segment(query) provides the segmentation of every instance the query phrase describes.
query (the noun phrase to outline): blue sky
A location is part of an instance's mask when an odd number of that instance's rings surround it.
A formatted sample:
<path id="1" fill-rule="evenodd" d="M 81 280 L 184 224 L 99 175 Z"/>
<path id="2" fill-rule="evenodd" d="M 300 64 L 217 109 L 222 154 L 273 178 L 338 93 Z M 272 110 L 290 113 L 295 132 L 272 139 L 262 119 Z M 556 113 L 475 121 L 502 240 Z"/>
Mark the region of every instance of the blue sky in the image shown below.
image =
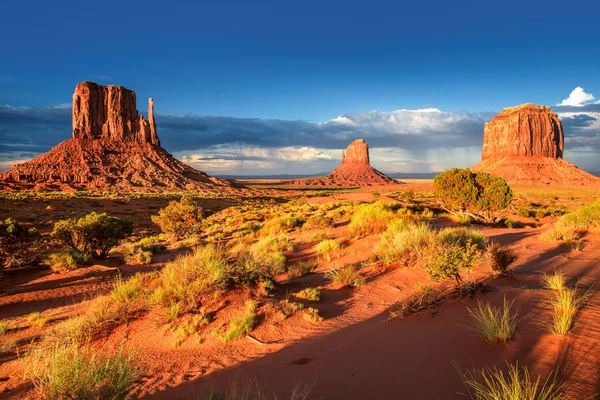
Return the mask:
<path id="1" fill-rule="evenodd" d="M 540 2 L 431 1 L 427 2 L 240 1 L 198 2 L 118 1 L 88 2 L 66 0 L 61 2 L 0 0 L 0 34 L 2 38 L 0 73 L 0 105 L 5 105 L 4 115 L 0 111 L 0 161 L 4 165 L 36 155 L 70 135 L 68 114 L 53 107 L 69 104 L 76 83 L 85 80 L 121 85 L 136 90 L 141 113 L 148 97 L 155 97 L 161 141 L 177 156 L 212 173 L 269 173 L 270 168 L 287 173 L 324 172 L 337 164 L 342 143 L 355 133 L 365 136 L 374 148 L 373 164 L 387 172 L 436 170 L 477 161 L 483 122 L 505 107 L 528 102 L 556 106 L 577 87 L 600 97 L 600 1 Z M 592 170 L 600 148 L 595 99 L 582 101 L 565 130 L 579 147 L 567 147 L 566 158 Z M 433 135 L 419 148 L 374 132 L 373 118 L 363 118 L 375 109 L 382 118 L 397 110 L 431 109 L 440 110 L 447 122 L 462 114 L 470 126 L 439 128 L 440 115 L 430 114 L 426 123 L 422 114 L 404 112 L 405 125 L 391 129 L 395 133 L 430 132 L 422 127 L 434 120 L 441 139 Z M 323 124 L 340 116 L 348 116 L 361 123 L 361 128 L 338 136 Z M 227 138 L 213 140 L 224 130 Z M 28 138 L 22 147 L 16 138 Z M 20 119 L 15 119 L 14 108 L 18 108 Z M 281 140 L 282 131 L 287 134 L 284 144 Z M 576 116 L 586 114 L 586 121 Z"/>

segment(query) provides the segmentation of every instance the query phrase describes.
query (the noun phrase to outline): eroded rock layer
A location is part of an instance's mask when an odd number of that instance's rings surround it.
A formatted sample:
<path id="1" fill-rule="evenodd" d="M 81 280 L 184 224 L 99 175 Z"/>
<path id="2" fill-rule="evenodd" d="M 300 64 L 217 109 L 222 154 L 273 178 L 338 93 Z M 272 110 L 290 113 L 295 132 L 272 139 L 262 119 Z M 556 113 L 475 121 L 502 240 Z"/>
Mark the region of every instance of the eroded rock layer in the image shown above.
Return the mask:
<path id="1" fill-rule="evenodd" d="M 342 151 L 342 164 L 332 171 L 330 175 L 324 177 L 294 180 L 293 183 L 299 185 L 322 186 L 376 186 L 396 184 L 397 182 L 374 168 L 370 165 L 370 161 L 368 144 L 362 139 L 358 139 L 351 143 L 345 151 Z"/>
<path id="2" fill-rule="evenodd" d="M 179 161 L 161 147 L 156 128 L 153 99 L 149 100 L 148 121 L 136 109 L 135 92 L 119 86 L 101 86 L 91 82 L 83 82 L 77 85 L 73 98 L 73 138 L 60 143 L 48 152 L 25 163 L 15 165 L 6 172 L 0 174 L 0 188 L 6 190 L 35 189 L 62 190 L 70 189 L 85 190 L 152 190 L 205 189 L 231 185 L 226 182 L 213 178 Z"/>
<path id="3" fill-rule="evenodd" d="M 528 104 L 503 109 L 501 113 L 485 124 L 484 133 L 484 142 L 482 152 L 482 161 L 470 169 L 474 171 L 484 171 L 502 177 L 512 184 L 534 185 L 541 184 L 574 185 L 597 184 L 600 180 L 596 177 L 578 168 L 574 165 L 562 159 L 564 150 L 564 136 L 562 124 L 556 113 L 552 112 L 550 107 Z"/>

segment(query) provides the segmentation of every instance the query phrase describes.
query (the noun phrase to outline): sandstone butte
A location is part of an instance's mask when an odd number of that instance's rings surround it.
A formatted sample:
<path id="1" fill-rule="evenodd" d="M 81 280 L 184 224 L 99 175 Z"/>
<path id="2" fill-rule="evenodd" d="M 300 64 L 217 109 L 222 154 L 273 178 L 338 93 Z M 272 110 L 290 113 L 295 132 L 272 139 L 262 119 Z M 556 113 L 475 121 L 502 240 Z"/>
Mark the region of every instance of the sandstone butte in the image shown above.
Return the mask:
<path id="1" fill-rule="evenodd" d="M 484 171 L 502 177 L 511 184 L 535 185 L 552 185 L 575 186 L 600 183 L 600 179 L 582 170 L 563 159 L 564 145 L 564 136 L 561 119 L 547 106 L 539 106 L 528 103 L 521 105 L 503 109 L 501 113 L 485 124 L 484 133 L 484 142 L 482 150 L 482 161 L 470 169 L 475 172 Z"/>
<path id="2" fill-rule="evenodd" d="M 0 189 L 9 190 L 29 189 L 62 190 L 115 190 L 120 191 L 198 189 L 212 188 L 216 186 L 230 186 L 225 182 L 211 177 L 179 161 L 160 146 L 154 114 L 154 100 L 149 98 L 148 121 L 136 110 L 136 93 L 121 86 L 103 86 L 87 81 L 77 84 L 73 97 L 72 120 L 72 138 L 59 144 L 46 153 L 24 163 L 16 165 L 0 175 Z"/>
<path id="3" fill-rule="evenodd" d="M 303 179 L 296 180 L 291 183 L 299 185 L 324 186 L 373 186 L 392 185 L 398 182 L 377 170 L 370 165 L 370 161 L 368 144 L 362 139 L 354 140 L 347 148 L 346 151 L 342 151 L 342 164 L 332 171 L 330 175 L 323 177 Z"/>

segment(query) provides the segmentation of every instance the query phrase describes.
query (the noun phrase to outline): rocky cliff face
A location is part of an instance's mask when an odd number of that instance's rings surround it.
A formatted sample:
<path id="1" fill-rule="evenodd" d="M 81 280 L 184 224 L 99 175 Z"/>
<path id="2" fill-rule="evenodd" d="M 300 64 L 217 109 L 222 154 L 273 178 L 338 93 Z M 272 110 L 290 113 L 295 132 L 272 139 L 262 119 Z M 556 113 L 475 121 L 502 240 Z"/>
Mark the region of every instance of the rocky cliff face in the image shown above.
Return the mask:
<path id="1" fill-rule="evenodd" d="M 144 119 L 143 115 L 139 114 L 136 108 L 136 97 L 135 92 L 120 86 L 103 86 L 87 81 L 77 84 L 73 98 L 73 139 L 99 139 L 121 141 L 135 141 L 139 143 L 148 143 L 156 145 L 160 145 L 156 131 L 156 125 L 154 119 L 154 108 L 153 99 L 149 100 L 148 120 Z"/>
<path id="2" fill-rule="evenodd" d="M 46 153 L 25 163 L 16 165 L 0 176 L 0 189 L 11 190 L 34 189 L 65 190 L 71 189 L 88 190 L 155 191 L 189 189 L 193 190 L 231 187 L 229 183 L 213 178 L 177 160 L 160 146 L 154 115 L 154 99 L 149 100 L 148 121 L 136 109 L 136 98 L 134 92 L 119 86 L 101 86 L 91 82 L 83 82 L 77 85 L 73 97 L 73 138 L 59 144 Z"/>
<path id="3" fill-rule="evenodd" d="M 562 124 L 556 113 L 552 112 L 549 107 L 535 105 L 530 103 L 505 109 L 484 126 L 484 143 L 482 153 L 482 160 L 497 157 L 524 156 L 562 158 L 564 147 L 564 138 Z"/>
<path id="4" fill-rule="evenodd" d="M 347 147 L 346 152 L 342 151 L 342 164 L 329 175 L 321 178 L 302 179 L 292 182 L 299 185 L 324 186 L 376 186 L 396 184 L 396 181 L 370 166 L 370 161 L 368 144 L 362 139 L 358 139 L 353 142 Z"/>
<path id="5" fill-rule="evenodd" d="M 538 106 L 530 103 L 505 109 L 484 126 L 484 142 L 482 152 L 482 161 L 470 169 L 476 172 L 484 171 L 504 178 L 508 183 L 527 185 L 553 185 L 572 186 L 598 184 L 600 180 L 592 175 L 578 168 L 574 165 L 562 159 L 564 148 L 564 136 L 561 122 L 557 115 L 548 106 Z"/>

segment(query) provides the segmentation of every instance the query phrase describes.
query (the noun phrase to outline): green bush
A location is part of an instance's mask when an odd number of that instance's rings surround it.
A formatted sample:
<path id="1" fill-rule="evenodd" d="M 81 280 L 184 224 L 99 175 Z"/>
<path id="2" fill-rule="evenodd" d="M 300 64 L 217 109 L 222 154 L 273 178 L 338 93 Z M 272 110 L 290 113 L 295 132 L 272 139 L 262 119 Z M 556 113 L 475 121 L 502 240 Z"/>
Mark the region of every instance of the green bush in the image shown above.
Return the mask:
<path id="1" fill-rule="evenodd" d="M 567 241 L 577 239 L 581 234 L 589 231 L 600 232 L 600 200 L 591 204 L 583 206 L 571 212 L 560 217 L 553 228 L 542 235 L 542 238 L 549 241 L 554 241 L 563 240 Z"/>
<path id="2" fill-rule="evenodd" d="M 50 268 L 53 272 L 57 272 L 74 270 L 78 268 L 78 266 L 88 264 L 91 262 L 91 258 L 89 254 L 76 250 L 70 249 L 72 250 L 65 250 L 58 252 L 50 254 L 46 262 Z"/>
<path id="3" fill-rule="evenodd" d="M 488 259 L 492 270 L 501 274 L 507 273 L 508 269 L 512 263 L 518 260 L 518 254 L 514 251 L 510 249 L 506 249 L 501 246 L 498 242 L 493 242 L 488 246 L 487 251 Z"/>
<path id="4" fill-rule="evenodd" d="M 119 241 L 131 235 L 133 227 L 133 223 L 126 219 L 110 216 L 105 213 L 99 214 L 93 212 L 79 219 L 69 219 L 56 222 L 52 234 L 54 238 L 75 249 L 100 258 L 106 257 L 110 249 L 117 245 Z"/>
<path id="5" fill-rule="evenodd" d="M 180 201 L 171 201 L 165 208 L 160 210 L 158 215 L 151 216 L 152 222 L 159 226 L 162 232 L 174 236 L 176 239 L 189 237 L 198 232 L 203 218 L 203 211 L 191 198 L 183 196 Z"/>
<path id="6" fill-rule="evenodd" d="M 421 257 L 430 251 L 431 248 L 435 246 L 437 237 L 435 232 L 430 230 L 428 225 L 421 223 L 417 224 L 406 220 L 398 219 L 392 221 L 389 225 L 387 229 L 382 235 L 380 242 L 376 245 L 375 250 L 378 257 L 386 263 L 389 264 L 400 260 L 412 252 L 417 257 Z"/>
<path id="7" fill-rule="evenodd" d="M 31 362 L 27 363 L 26 375 L 32 380 L 35 389 L 42 399 L 109 399 L 118 400 L 125 399 L 133 387 L 134 383 L 140 375 L 140 369 L 130 354 L 126 355 L 119 349 L 111 354 L 100 354 L 90 348 L 82 348 L 72 345 L 58 345 L 47 352 L 43 352 L 39 349 L 33 352 Z"/>
<path id="8" fill-rule="evenodd" d="M 342 267 L 337 268 L 333 268 L 325 273 L 325 277 L 329 279 L 333 283 L 338 285 L 342 287 L 358 287 L 364 285 L 366 282 L 365 278 L 360 274 L 360 267 L 358 266 L 349 264 Z"/>
<path id="9" fill-rule="evenodd" d="M 472 229 L 464 227 L 460 227 L 458 228 L 446 228 L 440 231 L 440 236 L 443 242 L 453 245 L 466 246 L 467 242 L 473 243 L 479 247 L 483 246 L 486 240 L 484 234 L 480 231 L 476 229 Z"/>
<path id="10" fill-rule="evenodd" d="M 246 304 L 246 312 L 241 318 L 230 321 L 229 328 L 221 337 L 224 342 L 228 342 L 242 337 L 249 333 L 254 329 L 256 314 L 256 303 L 249 301 Z"/>
<path id="11" fill-rule="evenodd" d="M 0 222 L 0 268 L 6 268 L 20 266 L 37 258 L 36 251 L 38 247 L 40 239 L 40 235 L 37 229 L 28 227 L 11 218 Z"/>
<path id="12" fill-rule="evenodd" d="M 477 245 L 469 239 L 464 246 L 454 244 L 450 245 L 440 246 L 437 252 L 426 265 L 426 271 L 429 278 L 433 281 L 440 281 L 454 278 L 458 283 L 462 281 L 460 274 L 461 271 L 471 269 L 474 264 L 479 261 L 481 255 L 477 249 Z"/>
<path id="13" fill-rule="evenodd" d="M 359 206 L 356 212 L 353 216 L 349 225 L 349 229 L 352 234 L 357 237 L 380 233 L 386 230 L 389 223 L 394 217 L 394 214 L 389 205 L 379 201 L 374 203 Z"/>
<path id="14" fill-rule="evenodd" d="M 484 172 L 474 173 L 467 169 L 461 169 L 455 168 L 435 176 L 434 182 L 434 191 L 442 205 L 448 210 L 452 212 L 466 212 L 484 220 L 490 220 L 492 213 L 505 209 L 511 203 L 513 196 L 513 192 L 504 179 Z"/>

